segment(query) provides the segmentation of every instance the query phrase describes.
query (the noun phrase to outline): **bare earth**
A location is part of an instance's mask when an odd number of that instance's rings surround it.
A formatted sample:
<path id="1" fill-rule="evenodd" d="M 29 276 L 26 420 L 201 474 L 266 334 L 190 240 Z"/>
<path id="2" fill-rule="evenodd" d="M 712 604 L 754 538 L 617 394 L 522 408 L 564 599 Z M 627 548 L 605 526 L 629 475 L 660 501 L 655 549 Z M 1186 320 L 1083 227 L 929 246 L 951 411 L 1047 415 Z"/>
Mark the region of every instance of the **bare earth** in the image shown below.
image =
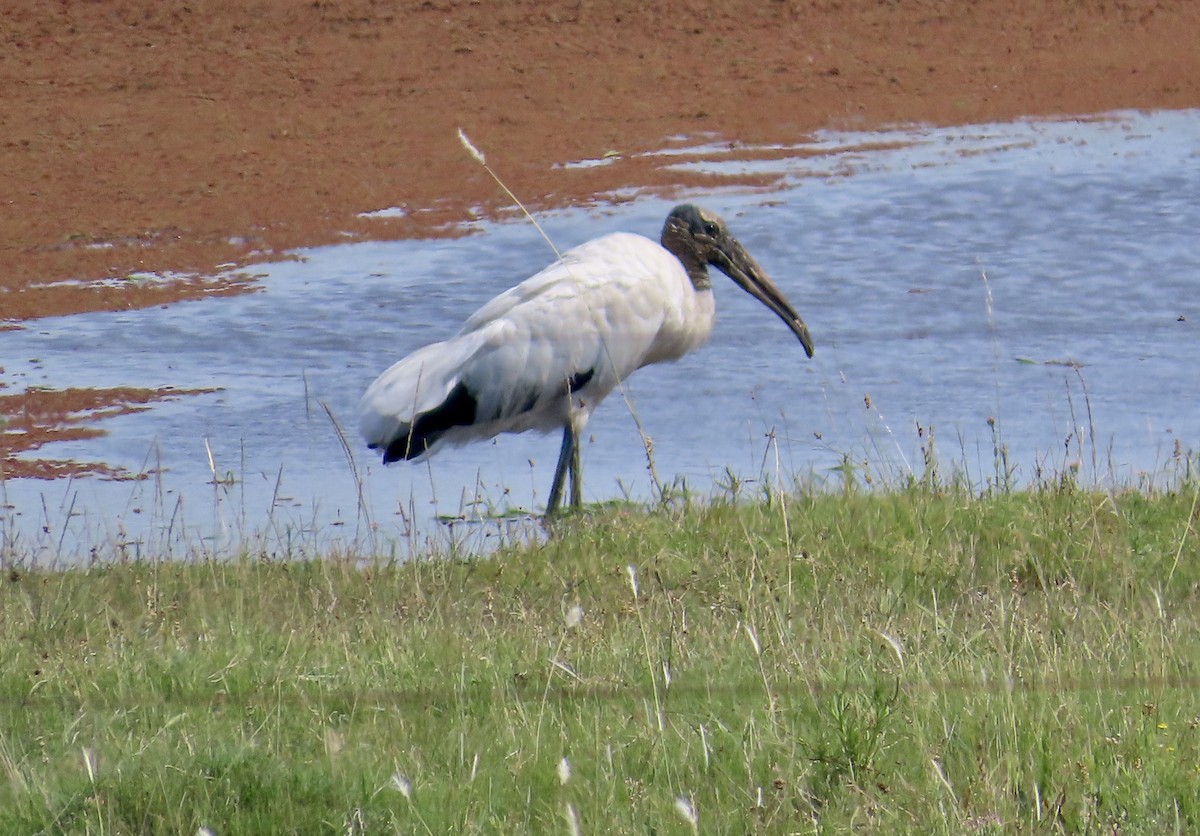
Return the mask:
<path id="1" fill-rule="evenodd" d="M 246 283 L 211 279 L 221 266 L 263 260 L 271 253 L 358 236 L 381 238 L 433 234 L 466 217 L 469 206 L 502 209 L 511 203 L 456 140 L 456 128 L 465 129 L 513 191 L 534 207 L 560 206 L 630 184 L 669 192 L 681 177 L 636 154 L 680 136 L 751 144 L 796 141 L 820 127 L 863 129 L 904 122 L 959 124 L 1110 110 L 1200 107 L 1200 3 L 1183 0 L 737 0 L 658 3 L 549 0 L 388 2 L 384 0 L 194 0 L 184 3 L 135 0 L 47 3 L 19 0 L 0 15 L 0 330 L 40 316 L 157 304 L 208 293 L 240 292 Z M 60 283 L 168 271 L 186 275 L 175 282 Z M 613 166 L 559 169 L 555 163 L 603 156 L 614 150 L 622 156 Z M 17 473 L 13 434 L 0 433 L 0 472 Z M 409 210 L 403 219 L 363 219 L 358 214 L 397 205 Z M 131 404 L 126 391 L 109 404 Z"/>

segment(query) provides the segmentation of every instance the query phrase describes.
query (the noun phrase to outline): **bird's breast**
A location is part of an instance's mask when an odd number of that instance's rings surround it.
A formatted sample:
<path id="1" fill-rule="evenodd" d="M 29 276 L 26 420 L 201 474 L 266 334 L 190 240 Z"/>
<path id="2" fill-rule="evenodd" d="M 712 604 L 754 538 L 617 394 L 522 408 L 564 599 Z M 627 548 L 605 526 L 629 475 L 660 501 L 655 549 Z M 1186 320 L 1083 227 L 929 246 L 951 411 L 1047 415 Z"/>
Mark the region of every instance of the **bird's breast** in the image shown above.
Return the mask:
<path id="1" fill-rule="evenodd" d="M 696 290 L 689 287 L 677 296 L 678 303 L 667 310 L 662 326 L 652 344 L 642 365 L 676 360 L 705 343 L 712 333 L 715 309 L 712 289 Z"/>

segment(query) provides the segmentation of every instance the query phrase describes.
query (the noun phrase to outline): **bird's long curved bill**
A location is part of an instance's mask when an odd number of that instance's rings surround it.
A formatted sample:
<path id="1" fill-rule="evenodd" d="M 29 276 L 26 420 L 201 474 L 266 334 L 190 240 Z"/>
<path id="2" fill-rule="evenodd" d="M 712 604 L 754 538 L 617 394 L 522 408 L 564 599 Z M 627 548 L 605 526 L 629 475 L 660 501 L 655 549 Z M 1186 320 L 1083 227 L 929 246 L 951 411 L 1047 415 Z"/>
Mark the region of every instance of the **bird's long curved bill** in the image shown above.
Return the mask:
<path id="1" fill-rule="evenodd" d="M 758 264 L 738 242 L 730 239 L 722 243 L 719 249 L 720 259 L 716 265 L 744 290 L 753 296 L 778 315 L 799 339 L 808 357 L 813 357 L 814 345 L 807 326 L 791 304 Z"/>

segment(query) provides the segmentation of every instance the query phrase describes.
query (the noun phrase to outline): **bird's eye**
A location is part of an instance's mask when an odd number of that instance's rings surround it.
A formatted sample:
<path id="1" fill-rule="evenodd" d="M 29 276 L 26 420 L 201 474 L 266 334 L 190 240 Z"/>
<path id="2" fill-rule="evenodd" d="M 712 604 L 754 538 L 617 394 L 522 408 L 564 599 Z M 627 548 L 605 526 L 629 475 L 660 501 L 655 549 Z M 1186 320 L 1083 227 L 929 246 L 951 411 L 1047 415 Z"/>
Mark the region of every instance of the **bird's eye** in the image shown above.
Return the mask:
<path id="1" fill-rule="evenodd" d="M 711 221 L 704 221 L 704 230 L 707 235 L 714 238 L 718 236 L 719 228 L 717 224 Z"/>

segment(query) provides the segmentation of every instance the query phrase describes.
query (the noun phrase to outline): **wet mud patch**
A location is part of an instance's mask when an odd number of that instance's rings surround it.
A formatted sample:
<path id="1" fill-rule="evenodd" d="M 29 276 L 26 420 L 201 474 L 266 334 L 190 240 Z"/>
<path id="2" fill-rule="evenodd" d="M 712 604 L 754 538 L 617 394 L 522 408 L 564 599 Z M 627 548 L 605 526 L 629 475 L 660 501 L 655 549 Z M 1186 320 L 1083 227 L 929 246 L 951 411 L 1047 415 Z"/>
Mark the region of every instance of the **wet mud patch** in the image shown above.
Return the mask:
<path id="1" fill-rule="evenodd" d="M 145 479 L 148 472 L 132 473 L 125 468 L 99 462 L 24 456 L 54 442 L 85 440 L 105 435 L 106 431 L 95 424 L 105 419 L 149 409 L 151 404 L 190 395 L 209 393 L 216 389 L 178 389 L 173 387 L 147 388 L 116 387 L 103 389 L 70 388 L 63 390 L 32 388 L 18 393 L 0 394 L 0 478 L 25 478 L 50 479 L 91 475 L 111 479 Z"/>

